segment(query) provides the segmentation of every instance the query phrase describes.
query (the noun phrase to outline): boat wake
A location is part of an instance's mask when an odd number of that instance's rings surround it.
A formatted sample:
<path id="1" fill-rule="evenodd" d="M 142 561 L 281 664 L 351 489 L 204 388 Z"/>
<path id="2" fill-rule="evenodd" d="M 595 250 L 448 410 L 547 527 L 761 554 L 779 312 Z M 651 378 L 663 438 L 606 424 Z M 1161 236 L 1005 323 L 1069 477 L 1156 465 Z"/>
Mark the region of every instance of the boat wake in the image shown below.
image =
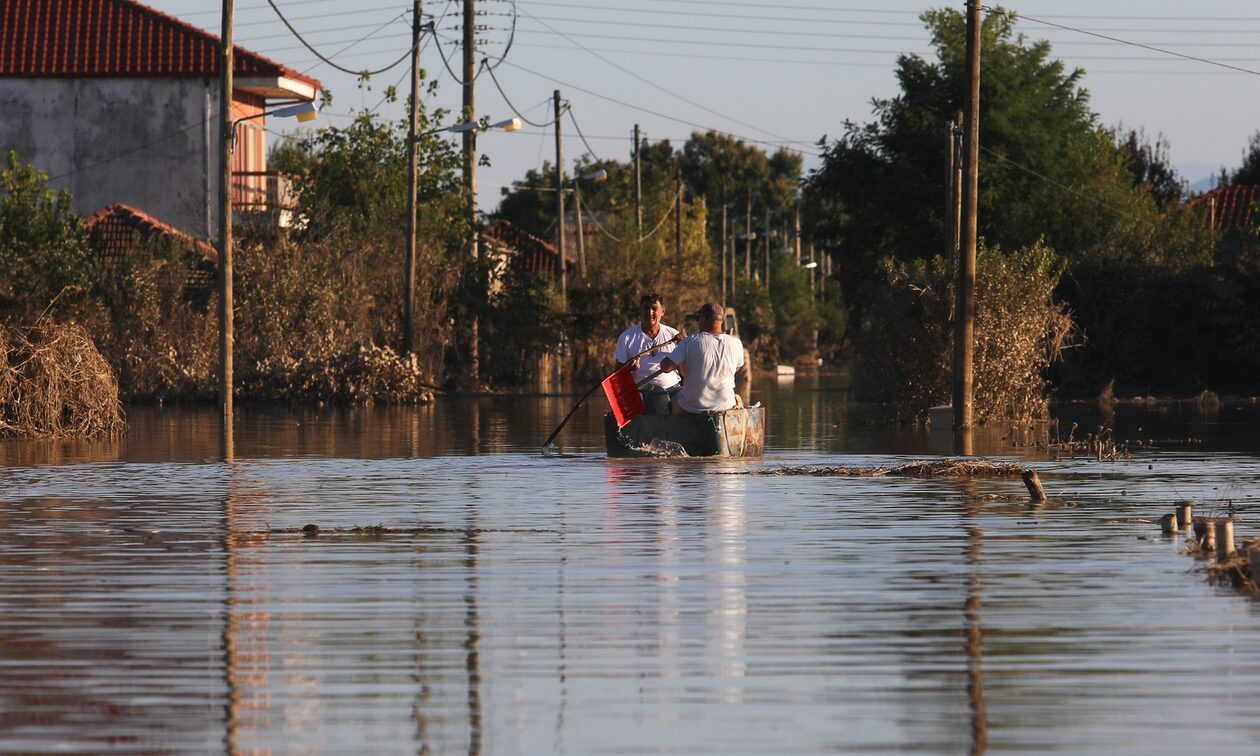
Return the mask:
<path id="1" fill-rule="evenodd" d="M 689 456 L 682 444 L 672 441 L 654 438 L 645 445 L 636 444 L 621 434 L 618 434 L 620 440 L 631 450 L 655 457 L 678 458 L 684 458 Z"/>

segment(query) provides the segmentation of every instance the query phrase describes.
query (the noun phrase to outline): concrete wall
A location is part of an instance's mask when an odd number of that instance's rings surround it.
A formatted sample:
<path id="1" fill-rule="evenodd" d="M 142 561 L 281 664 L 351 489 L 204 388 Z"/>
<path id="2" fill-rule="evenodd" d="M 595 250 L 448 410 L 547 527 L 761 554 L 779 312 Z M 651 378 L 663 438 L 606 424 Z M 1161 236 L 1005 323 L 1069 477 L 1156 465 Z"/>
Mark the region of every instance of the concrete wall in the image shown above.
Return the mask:
<path id="1" fill-rule="evenodd" d="M 55 188 L 71 190 L 75 211 L 86 216 L 114 202 L 132 205 L 199 238 L 211 240 L 217 233 L 218 221 L 213 199 L 218 194 L 218 81 L 186 78 L 22 78 L 0 77 L 0 151 L 16 150 L 21 160 L 47 172 Z M 209 136 L 207 140 L 207 119 L 213 116 Z"/>

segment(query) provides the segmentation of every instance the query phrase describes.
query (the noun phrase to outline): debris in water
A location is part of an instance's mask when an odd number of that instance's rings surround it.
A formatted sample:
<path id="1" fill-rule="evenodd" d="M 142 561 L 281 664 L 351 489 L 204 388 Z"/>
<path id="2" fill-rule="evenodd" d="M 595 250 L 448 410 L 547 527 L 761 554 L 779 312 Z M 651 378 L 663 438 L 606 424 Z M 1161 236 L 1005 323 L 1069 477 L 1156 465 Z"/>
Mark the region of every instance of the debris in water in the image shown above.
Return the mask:
<path id="1" fill-rule="evenodd" d="M 989 478 L 1021 477 L 1025 469 L 1014 463 L 996 464 L 976 459 L 945 459 L 931 462 L 913 462 L 894 467 L 792 467 L 761 471 L 752 471 L 751 474 L 776 476 L 793 475 L 859 477 L 899 476 L 904 477 L 966 477 Z"/>
<path id="2" fill-rule="evenodd" d="M 551 442 L 543 447 L 542 452 L 542 456 L 546 457 L 557 456 L 561 456 L 555 443 Z"/>

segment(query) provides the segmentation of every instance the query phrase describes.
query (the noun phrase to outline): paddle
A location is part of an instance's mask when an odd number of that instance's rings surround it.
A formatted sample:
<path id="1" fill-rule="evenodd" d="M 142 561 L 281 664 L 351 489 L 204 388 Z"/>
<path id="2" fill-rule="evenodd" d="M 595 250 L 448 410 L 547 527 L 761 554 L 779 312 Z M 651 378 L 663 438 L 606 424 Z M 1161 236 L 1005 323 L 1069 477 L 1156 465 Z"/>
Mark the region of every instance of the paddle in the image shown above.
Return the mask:
<path id="1" fill-rule="evenodd" d="M 585 393 L 546 440 L 543 446 L 544 451 L 548 448 L 566 424 L 582 405 L 589 396 L 599 389 L 604 387 L 605 382 L 612 378 L 622 369 L 627 366 L 623 366 L 602 380 Z M 651 346 L 630 358 L 627 363 L 658 349 L 681 340 L 685 335 L 680 333 L 665 343 Z M 638 384 L 639 385 L 650 380 L 658 375 L 659 371 Z"/>

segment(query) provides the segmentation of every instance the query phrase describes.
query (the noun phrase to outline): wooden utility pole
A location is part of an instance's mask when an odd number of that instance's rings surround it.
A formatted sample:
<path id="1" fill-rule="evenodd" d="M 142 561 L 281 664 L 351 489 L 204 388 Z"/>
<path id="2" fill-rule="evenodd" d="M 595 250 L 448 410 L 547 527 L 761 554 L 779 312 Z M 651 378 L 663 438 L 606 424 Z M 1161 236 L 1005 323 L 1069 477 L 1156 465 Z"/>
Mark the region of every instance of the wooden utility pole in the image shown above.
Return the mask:
<path id="1" fill-rule="evenodd" d="M 403 355 L 414 352 L 414 325 L 416 286 L 416 235 L 417 231 L 416 208 L 418 185 L 417 151 L 420 84 L 420 39 L 422 19 L 422 0 L 413 0 L 413 14 L 408 142 L 408 210 L 403 335 Z"/>
<path id="2" fill-rule="evenodd" d="M 474 264 L 474 275 L 478 283 L 478 295 L 484 295 L 485 287 L 481 285 L 481 246 L 479 242 L 479 226 L 477 208 L 477 187 L 476 183 L 477 153 L 476 143 L 477 129 L 471 129 L 463 132 L 464 173 L 469 213 L 469 254 Z M 463 103 L 462 123 L 476 121 L 475 90 L 476 23 L 475 0 L 463 0 L 463 81 L 462 85 Z M 474 301 L 469 350 L 469 377 L 475 387 L 479 381 L 480 348 L 479 327 L 480 301 Z"/>
<path id="3" fill-rule="evenodd" d="M 640 128 L 638 124 L 634 124 L 634 141 L 633 152 L 635 183 L 634 188 L 634 196 L 636 215 L 637 238 L 641 240 L 643 235 L 642 195 L 641 176 L 641 162 L 640 158 L 641 146 Z"/>
<path id="4" fill-rule="evenodd" d="M 763 233 L 764 233 L 763 250 L 764 274 L 765 278 L 764 285 L 768 294 L 770 288 L 771 262 L 772 253 L 771 248 L 770 213 L 769 205 L 767 204 L 764 214 Z"/>
<path id="5" fill-rule="evenodd" d="M 979 0 L 967 0 L 967 72 L 969 84 L 968 105 L 964 126 L 963 163 L 963 220 L 958 259 L 957 297 L 956 302 L 953 395 L 953 422 L 955 431 L 964 433 L 973 427 L 973 372 L 977 224 L 980 72 L 981 36 L 981 5 Z"/>
<path id="6" fill-rule="evenodd" d="M 682 250 L 682 216 L 683 188 L 681 166 L 676 171 L 675 225 L 675 275 L 681 278 L 683 261 Z"/>
<path id="7" fill-rule="evenodd" d="M 556 195 L 558 269 L 559 285 L 563 306 L 567 309 L 567 277 L 565 254 L 564 184 L 563 157 L 561 126 L 562 105 L 559 90 L 554 90 L 553 97 L 555 128 L 555 148 L 556 158 L 555 173 Z"/>
<path id="8" fill-rule="evenodd" d="M 725 195 L 723 192 L 723 203 L 722 208 L 720 241 L 719 252 L 721 259 L 721 295 L 723 299 L 728 299 L 727 294 L 727 277 L 728 273 L 727 246 L 728 224 L 728 211 L 725 201 Z"/>
<path id="9" fill-rule="evenodd" d="M 802 251 L 801 234 L 800 200 L 798 196 L 795 207 L 793 233 L 796 264 L 799 266 L 801 262 L 801 253 Z"/>
<path id="10" fill-rule="evenodd" d="M 956 254 L 960 244 L 962 204 L 962 173 L 963 133 L 963 113 L 959 111 L 954 120 L 954 141 L 951 149 L 954 161 L 952 178 L 953 198 L 953 204 L 951 217 L 953 254 Z"/>
<path id="11" fill-rule="evenodd" d="M 747 196 L 748 204 L 747 213 L 743 219 L 743 278 L 747 281 L 752 281 L 752 190 L 750 189 Z"/>
<path id="12" fill-rule="evenodd" d="M 576 233 L 576 241 L 580 278 L 586 279 L 587 273 L 581 199 L 580 188 L 581 178 L 575 175 L 572 181 L 573 185 L 573 193 L 575 201 Z"/>
<path id="13" fill-rule="evenodd" d="M 234 0 L 224 0 L 222 8 L 222 29 L 220 59 L 220 174 L 219 223 L 219 284 L 220 356 L 219 387 L 222 451 L 225 460 L 230 460 L 234 455 L 233 422 L 233 388 L 234 384 L 233 365 L 234 333 L 232 208 L 233 89 L 234 57 L 233 46 Z"/>

